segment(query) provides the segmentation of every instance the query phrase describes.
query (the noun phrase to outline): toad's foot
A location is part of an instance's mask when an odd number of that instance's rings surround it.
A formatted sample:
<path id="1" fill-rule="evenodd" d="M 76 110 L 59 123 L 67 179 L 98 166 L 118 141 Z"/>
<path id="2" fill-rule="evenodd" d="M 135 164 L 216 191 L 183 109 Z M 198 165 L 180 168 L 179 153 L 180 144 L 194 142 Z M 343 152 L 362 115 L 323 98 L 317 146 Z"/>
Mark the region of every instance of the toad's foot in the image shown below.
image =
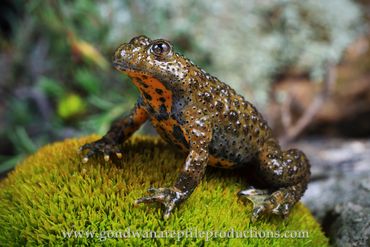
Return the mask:
<path id="1" fill-rule="evenodd" d="M 262 190 L 251 187 L 247 189 L 239 192 L 238 194 L 240 197 L 244 197 L 249 200 L 253 203 L 253 212 L 251 217 L 251 221 L 254 222 L 258 219 L 263 215 L 276 214 L 285 217 L 289 214 L 291 207 L 295 204 L 295 200 L 293 200 L 293 195 L 291 194 L 289 189 L 282 188 L 282 189 L 276 191 L 271 194 L 266 190 Z"/>
<path id="2" fill-rule="evenodd" d="M 139 204 L 140 203 L 149 203 L 158 202 L 165 206 L 164 216 L 164 220 L 168 218 L 175 207 L 177 205 L 182 201 L 185 197 L 184 193 L 175 190 L 171 188 L 151 188 L 147 191 L 153 195 L 149 196 L 143 197 L 135 201 L 135 205 Z"/>
<path id="3" fill-rule="evenodd" d="M 79 151 L 82 152 L 87 151 L 87 152 L 83 157 L 81 162 L 86 163 L 89 159 L 91 157 L 95 155 L 103 155 L 105 161 L 109 161 L 109 159 L 113 157 L 112 156 L 114 153 L 120 160 L 122 157 L 122 153 L 120 147 L 122 145 L 113 142 L 103 137 L 103 138 L 94 142 L 88 143 L 80 147 Z"/>

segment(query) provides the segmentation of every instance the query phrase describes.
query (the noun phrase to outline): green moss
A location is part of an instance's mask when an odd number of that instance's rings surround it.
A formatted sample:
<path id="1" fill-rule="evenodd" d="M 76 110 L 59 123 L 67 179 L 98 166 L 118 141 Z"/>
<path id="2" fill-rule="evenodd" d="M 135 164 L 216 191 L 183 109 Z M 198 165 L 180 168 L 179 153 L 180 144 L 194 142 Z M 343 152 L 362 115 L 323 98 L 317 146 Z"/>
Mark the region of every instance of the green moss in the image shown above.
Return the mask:
<path id="1" fill-rule="evenodd" d="M 0 243 L 39 245 L 89 245 L 93 244 L 102 245 L 167 245 L 192 246 L 205 245 L 254 246 L 258 245 L 279 246 L 325 246 L 329 244 L 321 231 L 319 226 L 310 213 L 301 203 L 296 206 L 288 219 L 284 220 L 277 217 L 262 220 L 254 224 L 249 221 L 251 205 L 237 200 L 236 193 L 246 185 L 243 177 L 236 172 L 213 169 L 208 170 L 205 178 L 192 195 L 167 221 L 162 220 L 160 206 L 145 206 L 133 207 L 134 200 L 146 194 L 146 189 L 152 186 L 157 187 L 170 186 L 176 177 L 185 159 L 184 155 L 175 151 L 168 145 L 158 139 L 146 137 L 134 137 L 124 145 L 125 155 L 123 159 L 114 163 L 106 163 L 100 158 L 91 160 L 86 164 L 82 164 L 77 150 L 79 146 L 98 137 L 92 136 L 79 139 L 72 139 L 46 146 L 25 160 L 4 180 L 0 184 Z M 99 237 L 99 232 L 120 231 L 127 234 L 129 228 L 131 232 L 148 230 L 156 231 L 193 230 L 193 236 L 196 231 L 230 231 L 258 231 L 267 230 L 284 232 L 292 230 L 308 231 L 309 237 L 301 239 L 249 238 L 242 239 L 232 238 L 216 238 L 209 240 L 207 245 L 205 238 L 183 238 L 179 240 L 172 238 L 108 238 L 104 241 L 97 237 L 89 238 L 85 237 L 63 237 L 63 232 L 80 231 L 84 236 L 86 231 L 94 231 Z"/>

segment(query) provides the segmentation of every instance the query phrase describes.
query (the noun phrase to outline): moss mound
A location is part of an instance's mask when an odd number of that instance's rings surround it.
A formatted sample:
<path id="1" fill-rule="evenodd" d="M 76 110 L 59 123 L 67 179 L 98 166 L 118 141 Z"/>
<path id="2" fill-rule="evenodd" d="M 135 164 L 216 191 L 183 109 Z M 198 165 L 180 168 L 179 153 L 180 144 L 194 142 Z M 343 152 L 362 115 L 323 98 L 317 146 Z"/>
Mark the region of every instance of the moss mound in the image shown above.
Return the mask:
<path id="1" fill-rule="evenodd" d="M 202 246 L 207 243 L 211 246 L 221 245 L 240 246 L 326 246 L 328 242 L 310 213 L 302 204 L 298 204 L 286 221 L 276 217 L 264 219 L 253 224 L 249 222 L 252 206 L 238 201 L 236 193 L 246 185 L 242 176 L 235 172 L 213 169 L 208 170 L 205 178 L 190 198 L 165 221 L 161 218 L 161 207 L 144 205 L 137 207 L 133 207 L 134 200 L 146 194 L 146 188 L 171 186 L 186 157 L 158 139 L 146 137 L 133 137 L 124 146 L 125 154 L 123 159 L 113 163 L 106 163 L 100 158 L 91 160 L 86 164 L 82 164 L 77 150 L 80 145 L 98 138 L 96 135 L 79 139 L 72 139 L 46 146 L 22 162 L 0 185 L 0 243 L 20 245 L 103 245 L 136 246 L 157 245 Z M 305 231 L 308 237 L 304 238 L 286 238 L 262 237 L 280 234 L 286 234 L 293 230 Z"/>

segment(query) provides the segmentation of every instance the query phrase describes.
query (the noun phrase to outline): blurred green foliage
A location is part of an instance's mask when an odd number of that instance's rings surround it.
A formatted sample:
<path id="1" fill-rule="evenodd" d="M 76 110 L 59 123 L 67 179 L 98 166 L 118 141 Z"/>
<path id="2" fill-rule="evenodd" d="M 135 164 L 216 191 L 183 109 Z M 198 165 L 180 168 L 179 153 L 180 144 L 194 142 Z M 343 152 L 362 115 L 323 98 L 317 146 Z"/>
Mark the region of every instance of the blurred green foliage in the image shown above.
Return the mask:
<path id="1" fill-rule="evenodd" d="M 322 74 L 322 64 L 328 60 L 338 62 L 345 48 L 362 31 L 360 8 L 350 0 L 337 0 L 323 1 L 317 0 L 299 1 L 287 0 L 265 1 L 213 0 L 195 1 L 146 0 L 140 1 L 116 0 L 101 1 L 83 0 L 62 1 L 50 0 L 37 0 L 25 1 L 15 0 L 3 5 L 1 21 L 9 26 L 0 35 L 0 80 L 1 84 L 0 99 L 1 128 L 0 137 L 3 141 L 0 150 L 3 170 L 7 169 L 25 155 L 31 153 L 40 146 L 53 140 L 95 132 L 101 134 L 107 131 L 112 120 L 122 115 L 131 108 L 139 94 L 127 77 L 116 72 L 110 67 L 110 59 L 115 48 L 122 42 L 126 42 L 136 35 L 144 34 L 152 38 L 165 38 L 174 42 L 177 50 L 185 54 L 197 64 L 229 84 L 262 108 L 268 100 L 268 90 L 275 77 L 293 69 L 310 74 L 312 78 L 319 81 Z"/>
<path id="2" fill-rule="evenodd" d="M 57 111 L 59 116 L 63 119 L 69 119 L 75 116 L 84 112 L 85 112 L 86 106 L 82 99 L 78 95 L 74 94 L 70 94 L 60 99 L 58 103 Z"/>

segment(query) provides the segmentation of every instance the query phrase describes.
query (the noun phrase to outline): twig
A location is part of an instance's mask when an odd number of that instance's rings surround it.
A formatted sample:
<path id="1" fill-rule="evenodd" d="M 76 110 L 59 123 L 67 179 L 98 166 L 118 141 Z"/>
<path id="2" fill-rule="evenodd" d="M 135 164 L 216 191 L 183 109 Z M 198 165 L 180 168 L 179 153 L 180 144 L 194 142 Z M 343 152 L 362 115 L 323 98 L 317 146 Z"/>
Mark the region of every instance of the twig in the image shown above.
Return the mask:
<path id="1" fill-rule="evenodd" d="M 285 135 L 281 139 L 281 143 L 287 143 L 293 140 L 305 130 L 307 126 L 311 123 L 323 104 L 327 99 L 330 95 L 334 87 L 336 79 L 336 72 L 334 64 L 328 62 L 325 67 L 326 67 L 326 71 L 321 91 L 319 93 L 311 104 L 307 109 L 299 120 L 293 125 L 285 126 L 284 119 L 282 119 L 286 131 Z M 289 114 L 289 111 L 283 112 L 285 114 Z M 287 118 L 287 116 L 283 116 L 283 118 Z M 288 119 L 291 117 L 289 115 Z"/>
<path id="2" fill-rule="evenodd" d="M 290 107 L 292 103 L 292 97 L 289 93 L 288 95 L 287 93 L 285 101 L 282 103 L 281 110 L 281 121 L 284 129 L 284 133 L 286 133 L 291 125 L 292 125 L 292 117 L 290 111 Z"/>

